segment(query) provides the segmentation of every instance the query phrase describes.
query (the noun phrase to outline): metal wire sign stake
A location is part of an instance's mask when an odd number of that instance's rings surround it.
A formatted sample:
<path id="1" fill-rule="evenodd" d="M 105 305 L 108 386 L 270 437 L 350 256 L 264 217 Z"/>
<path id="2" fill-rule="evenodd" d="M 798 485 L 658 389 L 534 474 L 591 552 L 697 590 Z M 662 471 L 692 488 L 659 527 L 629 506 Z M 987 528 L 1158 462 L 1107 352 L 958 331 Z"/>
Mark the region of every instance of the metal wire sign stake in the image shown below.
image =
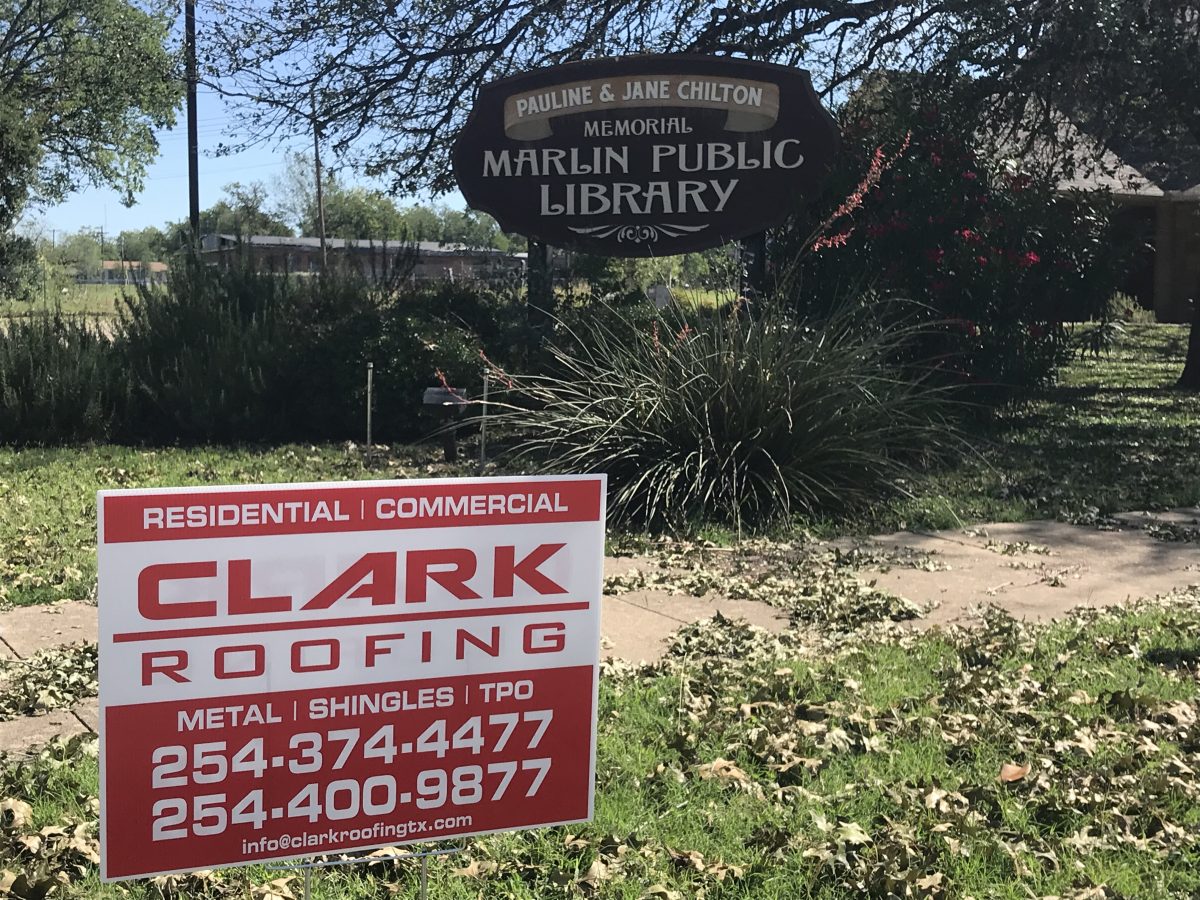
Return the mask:
<path id="1" fill-rule="evenodd" d="M 373 362 L 367 362 L 366 391 L 366 445 L 368 452 L 372 446 L 372 427 L 373 397 L 373 373 L 374 367 Z"/>
<path id="2" fill-rule="evenodd" d="M 401 861 L 418 858 L 420 862 L 418 900 L 428 900 L 428 860 L 432 857 L 458 854 L 466 850 L 462 845 L 448 848 L 404 854 L 386 857 L 369 856 L 346 859 L 302 862 L 269 867 L 271 871 L 301 871 L 303 878 L 303 900 L 312 900 L 312 875 L 314 870 L 339 866 L 377 863 L 382 860 L 391 861 Z"/>

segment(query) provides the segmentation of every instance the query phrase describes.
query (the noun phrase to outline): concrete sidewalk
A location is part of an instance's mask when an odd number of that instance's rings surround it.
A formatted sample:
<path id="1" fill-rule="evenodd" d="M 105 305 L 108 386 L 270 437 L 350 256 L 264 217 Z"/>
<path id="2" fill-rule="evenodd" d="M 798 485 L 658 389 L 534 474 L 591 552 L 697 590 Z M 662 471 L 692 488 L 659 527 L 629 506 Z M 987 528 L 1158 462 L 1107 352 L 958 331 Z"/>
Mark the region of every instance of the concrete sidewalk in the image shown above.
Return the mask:
<path id="1" fill-rule="evenodd" d="M 1044 620 L 1060 616 L 1075 607 L 1108 605 L 1161 594 L 1200 583 L 1200 508 L 1158 513 L 1132 513 L 1119 517 L 1116 531 L 1046 521 L 976 526 L 958 531 L 883 535 L 865 540 L 834 542 L 842 550 L 865 549 L 867 562 L 856 577 L 932 610 L 915 627 L 930 627 L 965 621 L 979 603 L 995 604 L 1021 619 Z M 653 590 L 634 590 L 602 599 L 602 655 L 637 662 L 661 659 L 669 636 L 682 625 L 710 618 L 718 612 L 778 632 L 788 627 L 786 612 L 765 603 L 725 598 L 712 591 L 700 598 Z M 67 602 L 49 606 L 17 608 L 0 614 L 0 660 L 24 659 L 45 648 L 97 640 L 97 608 L 85 603 Z M 68 736 L 98 727 L 97 704 L 93 697 L 72 709 L 0 723 L 0 750 L 21 751 L 45 742 L 56 735 Z M 606 558 L 606 576 L 660 567 L 657 558 Z M 886 559 L 922 559 L 922 565 L 891 565 Z"/>

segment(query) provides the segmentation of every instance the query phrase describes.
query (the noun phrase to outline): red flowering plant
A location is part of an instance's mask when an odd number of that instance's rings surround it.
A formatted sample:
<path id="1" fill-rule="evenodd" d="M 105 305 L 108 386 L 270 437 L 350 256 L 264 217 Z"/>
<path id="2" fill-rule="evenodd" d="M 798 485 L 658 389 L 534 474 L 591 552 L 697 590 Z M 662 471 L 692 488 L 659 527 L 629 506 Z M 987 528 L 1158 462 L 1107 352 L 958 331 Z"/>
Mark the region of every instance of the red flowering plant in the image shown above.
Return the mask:
<path id="1" fill-rule="evenodd" d="M 924 357 L 959 381 L 980 386 L 1004 400 L 1049 380 L 1070 354 L 1070 324 L 1100 314 L 1116 285 L 1119 255 L 1113 245 L 1110 197 L 1058 191 L 1053 179 L 1022 170 L 1018 165 L 984 152 L 965 116 L 956 114 L 953 102 L 888 95 L 874 95 L 869 116 L 861 103 L 851 103 L 843 115 L 843 146 L 839 166 L 819 207 L 833 210 L 814 231 L 797 224 L 773 243 L 776 267 L 797 277 L 785 280 L 793 303 L 808 312 L 850 288 L 912 299 L 932 326 Z"/>

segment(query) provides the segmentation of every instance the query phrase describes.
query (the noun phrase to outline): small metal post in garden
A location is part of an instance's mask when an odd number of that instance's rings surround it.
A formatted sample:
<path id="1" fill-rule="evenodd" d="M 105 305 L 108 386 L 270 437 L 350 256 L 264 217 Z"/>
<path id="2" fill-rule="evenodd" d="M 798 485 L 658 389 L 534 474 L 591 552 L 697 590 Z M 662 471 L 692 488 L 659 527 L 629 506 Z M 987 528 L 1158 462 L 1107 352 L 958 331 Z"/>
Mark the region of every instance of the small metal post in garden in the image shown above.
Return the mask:
<path id="1" fill-rule="evenodd" d="M 483 474 L 486 458 L 486 428 L 488 408 L 490 381 L 490 372 L 485 368 L 483 375 L 483 386 L 482 407 L 480 432 L 479 474 Z"/>
<path id="2" fill-rule="evenodd" d="M 373 362 L 367 362 L 367 383 L 366 406 L 366 443 L 368 450 L 372 445 L 372 418 L 373 396 Z"/>

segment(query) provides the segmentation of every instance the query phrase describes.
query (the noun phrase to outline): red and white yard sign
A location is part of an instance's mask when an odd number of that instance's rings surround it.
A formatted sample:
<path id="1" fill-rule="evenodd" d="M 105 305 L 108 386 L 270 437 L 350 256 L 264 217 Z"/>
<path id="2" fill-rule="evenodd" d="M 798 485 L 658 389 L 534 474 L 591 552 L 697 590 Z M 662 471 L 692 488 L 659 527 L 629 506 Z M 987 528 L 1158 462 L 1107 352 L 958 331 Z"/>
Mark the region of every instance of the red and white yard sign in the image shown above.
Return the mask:
<path id="1" fill-rule="evenodd" d="M 99 562 L 102 874 L 110 880 L 587 820 L 592 814 L 605 485 L 603 475 L 553 478 L 475 479 L 116 491 L 99 494 Z"/>

